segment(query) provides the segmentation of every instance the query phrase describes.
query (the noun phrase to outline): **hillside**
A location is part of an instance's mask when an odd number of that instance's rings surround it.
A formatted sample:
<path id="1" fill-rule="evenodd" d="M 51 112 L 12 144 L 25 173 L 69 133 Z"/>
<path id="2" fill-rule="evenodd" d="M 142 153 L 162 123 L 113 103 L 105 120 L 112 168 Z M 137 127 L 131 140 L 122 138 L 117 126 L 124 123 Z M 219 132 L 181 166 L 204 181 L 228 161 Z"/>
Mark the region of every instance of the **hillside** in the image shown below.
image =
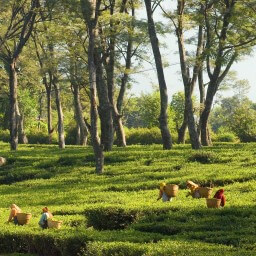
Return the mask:
<path id="1" fill-rule="evenodd" d="M 192 151 L 189 146 L 175 145 L 173 150 L 163 151 L 160 145 L 146 146 L 130 146 L 126 148 L 116 148 L 111 152 L 105 153 L 105 167 L 103 175 L 96 175 L 94 171 L 94 157 L 90 147 L 70 146 L 61 151 L 57 146 L 39 145 L 20 145 L 18 152 L 10 152 L 8 144 L 0 143 L 0 156 L 6 157 L 8 161 L 7 165 L 0 168 L 0 252 L 26 252 L 49 256 L 62 255 L 105 255 L 145 256 L 196 255 L 256 255 L 255 227 L 256 219 L 256 171 L 256 144 L 217 144 L 200 152 Z M 205 199 L 194 199 L 187 196 L 186 184 L 187 179 L 205 185 L 214 184 L 214 192 L 223 187 L 227 198 L 226 206 L 221 209 L 207 209 Z M 15 202 L 23 211 L 32 213 L 31 222 L 26 226 L 17 226 L 6 223 L 9 212 L 8 206 Z M 63 227 L 59 230 L 41 230 L 38 225 L 42 207 L 48 206 L 57 220 L 63 220 Z M 159 183 L 163 181 L 178 184 L 180 188 L 178 196 L 171 202 L 164 203 L 157 200 Z"/>

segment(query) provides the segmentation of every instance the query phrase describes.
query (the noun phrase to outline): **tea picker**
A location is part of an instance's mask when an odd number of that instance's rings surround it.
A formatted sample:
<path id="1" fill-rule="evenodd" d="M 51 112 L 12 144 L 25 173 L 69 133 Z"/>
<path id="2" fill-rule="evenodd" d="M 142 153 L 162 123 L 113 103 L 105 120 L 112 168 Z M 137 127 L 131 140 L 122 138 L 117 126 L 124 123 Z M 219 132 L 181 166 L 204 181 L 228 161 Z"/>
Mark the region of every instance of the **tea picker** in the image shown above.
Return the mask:
<path id="1" fill-rule="evenodd" d="M 40 227 L 44 229 L 48 228 L 48 219 L 52 219 L 53 217 L 52 213 L 49 211 L 48 207 L 44 207 L 42 210 L 42 214 L 38 224 L 39 224 Z"/>
<path id="2" fill-rule="evenodd" d="M 226 202 L 226 198 L 224 194 L 224 189 L 221 189 L 219 190 L 215 193 L 214 198 L 222 200 L 221 201 L 220 206 L 224 207 Z"/>
<path id="3" fill-rule="evenodd" d="M 11 208 L 9 217 L 7 223 L 8 221 L 8 223 L 13 221 L 16 226 L 18 223 L 17 214 L 20 213 L 21 213 L 21 209 L 15 204 L 13 204 L 9 207 Z"/>
<path id="4" fill-rule="evenodd" d="M 212 192 L 212 187 L 201 187 L 197 184 L 192 181 L 188 180 L 186 184 L 188 189 L 190 189 L 190 192 L 188 192 L 187 197 L 191 195 L 194 198 L 210 198 L 210 196 Z"/>
<path id="5" fill-rule="evenodd" d="M 194 182 L 189 180 L 186 184 L 188 189 L 190 189 L 190 193 L 189 191 L 188 194 L 185 196 L 187 197 L 191 195 L 194 198 L 200 198 L 199 187 L 199 185 L 195 183 Z"/>
<path id="6" fill-rule="evenodd" d="M 6 159 L 4 157 L 0 157 L 0 166 L 2 166 L 6 164 Z"/>
<path id="7" fill-rule="evenodd" d="M 160 183 L 159 195 L 157 199 L 157 201 L 161 199 L 162 197 L 162 201 L 165 202 L 172 201 L 172 197 L 175 197 L 177 194 L 178 190 L 178 186 L 174 184 L 166 184 L 165 182 L 161 182 L 163 183 Z"/>

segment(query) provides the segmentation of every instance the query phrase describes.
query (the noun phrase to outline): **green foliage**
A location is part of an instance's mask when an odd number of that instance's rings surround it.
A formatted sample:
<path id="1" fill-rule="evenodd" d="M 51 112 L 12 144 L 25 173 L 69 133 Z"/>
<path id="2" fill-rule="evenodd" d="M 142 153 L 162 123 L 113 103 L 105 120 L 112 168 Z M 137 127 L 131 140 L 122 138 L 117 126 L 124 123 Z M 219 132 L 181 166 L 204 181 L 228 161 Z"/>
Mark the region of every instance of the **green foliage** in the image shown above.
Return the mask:
<path id="1" fill-rule="evenodd" d="M 218 131 L 218 134 L 222 133 L 222 129 L 229 133 L 233 133 L 243 142 L 248 142 L 256 140 L 256 132 L 255 128 L 256 118 L 256 112 L 253 108 L 252 102 L 246 97 L 241 97 L 241 95 L 237 95 L 227 98 L 223 98 L 220 103 L 220 106 L 214 109 L 213 115 L 210 121 L 212 126 L 215 131 Z M 235 137 L 234 137 L 231 141 L 235 142 Z"/>
<path id="2" fill-rule="evenodd" d="M 149 127 L 149 128 L 153 127 L 158 126 L 159 122 L 158 123 L 158 119 L 160 112 L 160 95 L 158 91 L 155 92 L 151 94 L 142 94 L 140 99 L 138 103 L 139 103 L 141 116 L 143 117 L 143 119 L 145 127 Z"/>
<path id="3" fill-rule="evenodd" d="M 10 140 L 10 134 L 9 130 L 1 130 L 0 128 L 0 141 L 5 142 L 9 142 Z"/>
<path id="4" fill-rule="evenodd" d="M 182 125 L 184 113 L 185 101 L 185 97 L 184 92 L 177 92 L 179 93 L 175 93 L 172 97 L 172 100 L 170 106 L 171 108 L 174 112 L 174 118 L 173 118 L 176 125 L 176 128 L 178 128 Z"/>
<path id="5" fill-rule="evenodd" d="M 190 156 L 189 156 L 188 160 L 192 162 L 198 162 L 203 164 L 207 164 L 212 163 L 218 161 L 218 156 L 217 158 L 215 154 L 210 152 L 206 152 L 202 151 L 203 152 L 198 152 L 194 153 Z"/>
<path id="6" fill-rule="evenodd" d="M 124 115 L 125 125 L 130 128 L 144 127 L 151 128 L 155 127 L 159 127 L 159 121 L 158 121 L 160 113 L 160 96 L 159 91 L 155 90 L 151 93 L 146 94 L 142 93 L 139 97 L 134 97 L 129 100 L 128 105 L 124 111 Z M 175 130 L 175 124 L 172 118 L 174 113 L 172 111 L 169 107 L 167 112 L 168 116 L 168 125 L 170 129 Z"/>
<path id="7" fill-rule="evenodd" d="M 172 241 L 164 240 L 157 243 L 142 244 L 126 242 L 110 242 L 106 243 L 96 242 L 90 242 L 87 247 L 87 251 L 80 255 L 85 256 L 92 256 L 96 255 L 101 256 L 111 256 L 115 255 L 122 256 L 177 256 L 175 255 L 185 256 L 189 255 L 194 256 L 202 255 L 217 256 L 225 255 L 230 256 L 239 256 L 239 253 L 243 253 L 236 251 L 237 249 L 230 246 L 218 245 L 214 245 L 210 243 L 196 242 L 192 243 L 183 241 Z M 249 253 L 248 255 L 253 256 L 248 251 L 244 251 L 244 253 Z"/>
<path id="8" fill-rule="evenodd" d="M 34 129 L 30 129 L 27 134 L 28 140 L 30 144 L 49 144 L 49 136 L 47 132 L 43 130 Z M 57 134 L 53 132 L 52 141 L 53 144 L 57 144 Z"/>
<path id="9" fill-rule="evenodd" d="M 77 138 L 77 129 L 74 125 L 73 127 L 69 127 L 67 131 L 66 130 L 65 143 L 68 145 L 76 145 L 77 140 L 76 136 Z"/>
<path id="10" fill-rule="evenodd" d="M 221 142 L 238 142 L 239 140 L 235 134 L 231 132 L 221 132 L 219 131 L 216 137 L 216 141 Z"/>
<path id="11" fill-rule="evenodd" d="M 110 229 L 108 230 L 122 229 L 126 228 L 129 224 L 133 223 L 137 218 L 139 214 L 135 211 L 131 211 L 133 210 L 128 211 L 122 208 L 112 207 L 105 207 L 103 208 L 97 208 L 87 209 L 85 213 L 86 216 L 88 221 L 88 226 L 92 226 L 97 229 L 102 230 L 103 230 Z"/>
<path id="12" fill-rule="evenodd" d="M 127 144 L 129 145 L 138 144 L 145 145 L 156 144 L 160 144 L 162 143 L 162 139 L 160 130 L 158 127 L 154 127 L 152 128 L 132 128 L 128 130 L 126 130 L 126 136 Z"/>
<path id="13" fill-rule="evenodd" d="M 239 108 L 235 110 L 232 122 L 233 121 L 230 125 L 232 130 L 234 131 L 242 142 L 245 142 L 256 141 L 256 125 L 255 127 L 256 119 L 256 111 L 253 109 L 251 109 L 247 106 L 242 106 Z"/>
<path id="14" fill-rule="evenodd" d="M 96 255 L 101 256 L 110 256 L 114 255 L 123 256 L 140 256 L 144 255 L 144 254 L 146 247 L 145 245 L 140 245 L 135 243 L 123 242 L 102 243 L 100 242 L 92 242 L 94 243 L 89 243 L 87 250 L 82 256 L 92 256 Z"/>
<path id="15" fill-rule="evenodd" d="M 151 128 L 135 128 L 125 129 L 126 139 L 128 145 L 145 145 L 158 144 L 162 144 L 162 138 L 160 129 L 157 127 L 153 127 Z M 174 132 L 172 132 L 172 139 L 174 143 L 177 142 L 177 134 Z"/>

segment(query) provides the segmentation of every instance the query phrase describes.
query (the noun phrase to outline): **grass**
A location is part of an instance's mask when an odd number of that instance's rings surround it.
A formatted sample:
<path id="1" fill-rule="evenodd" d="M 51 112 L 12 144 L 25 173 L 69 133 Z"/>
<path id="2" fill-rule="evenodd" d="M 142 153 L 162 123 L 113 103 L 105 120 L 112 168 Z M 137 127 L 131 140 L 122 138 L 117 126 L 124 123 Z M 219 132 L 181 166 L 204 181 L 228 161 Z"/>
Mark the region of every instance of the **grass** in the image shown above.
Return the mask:
<path id="1" fill-rule="evenodd" d="M 91 148 L 72 146 L 60 151 L 57 146 L 39 145 L 20 145 L 17 152 L 9 152 L 9 145 L 0 142 L 0 156 L 7 157 L 7 165 L 0 168 L 0 252 L 33 253 L 40 255 L 106 255 L 142 255 L 146 256 L 163 255 L 256 255 L 255 227 L 256 219 L 256 171 L 256 144 L 238 144 L 220 143 L 198 152 L 192 151 L 188 145 L 175 145 L 172 150 L 163 151 L 160 145 L 144 146 L 130 146 L 126 148 L 116 148 L 111 152 L 105 153 L 105 169 L 103 175 L 96 175 L 94 169 L 94 160 Z M 227 203 L 223 209 L 207 209 L 205 199 L 186 198 L 187 189 L 185 185 L 187 180 L 191 180 L 202 185 L 214 184 L 214 191 L 224 187 Z M 31 212 L 33 216 L 28 226 L 16 226 L 6 223 L 9 212 L 8 206 L 13 202 L 21 207 L 24 212 Z M 180 188 L 178 196 L 171 203 L 155 202 L 158 195 L 158 186 L 161 181 L 178 184 Z M 43 206 L 48 206 L 54 215 L 55 219 L 64 221 L 61 230 L 40 230 L 38 223 Z"/>

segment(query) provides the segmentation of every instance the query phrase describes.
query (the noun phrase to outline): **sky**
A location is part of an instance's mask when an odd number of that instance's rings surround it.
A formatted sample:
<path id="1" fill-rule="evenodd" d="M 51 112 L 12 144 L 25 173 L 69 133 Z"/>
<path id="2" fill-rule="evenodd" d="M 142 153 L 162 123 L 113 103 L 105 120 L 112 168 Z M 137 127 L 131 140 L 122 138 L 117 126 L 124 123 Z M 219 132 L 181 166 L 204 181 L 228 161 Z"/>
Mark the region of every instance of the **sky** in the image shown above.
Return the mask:
<path id="1" fill-rule="evenodd" d="M 181 80 L 180 68 L 179 61 L 179 57 L 177 53 L 178 49 L 177 42 L 173 35 L 167 35 L 164 37 L 159 37 L 159 41 L 164 43 L 166 45 L 160 49 L 164 61 L 168 60 L 169 66 L 164 69 L 165 77 L 168 90 L 169 100 L 174 93 L 179 91 L 183 91 L 183 84 Z M 250 89 L 248 96 L 252 101 L 256 102 L 256 48 L 254 53 L 248 56 L 243 57 L 243 59 L 236 63 L 234 63 L 230 70 L 237 72 L 237 77 L 239 80 L 246 79 L 249 81 Z M 142 93 L 152 92 L 152 85 L 158 85 L 157 76 L 154 61 L 152 66 L 145 62 L 143 66 L 139 67 L 142 72 L 132 75 L 132 78 L 137 82 L 132 85 L 131 93 L 138 96 Z M 162 16 L 159 11 L 154 15 L 155 21 L 168 22 Z M 139 17 L 146 18 L 143 8 L 138 15 Z M 230 91 L 225 92 L 225 96 L 232 96 L 232 92 Z M 199 93 L 197 89 L 195 92 L 197 96 Z M 152 55 L 153 59 L 152 51 L 150 50 L 149 54 Z"/>

